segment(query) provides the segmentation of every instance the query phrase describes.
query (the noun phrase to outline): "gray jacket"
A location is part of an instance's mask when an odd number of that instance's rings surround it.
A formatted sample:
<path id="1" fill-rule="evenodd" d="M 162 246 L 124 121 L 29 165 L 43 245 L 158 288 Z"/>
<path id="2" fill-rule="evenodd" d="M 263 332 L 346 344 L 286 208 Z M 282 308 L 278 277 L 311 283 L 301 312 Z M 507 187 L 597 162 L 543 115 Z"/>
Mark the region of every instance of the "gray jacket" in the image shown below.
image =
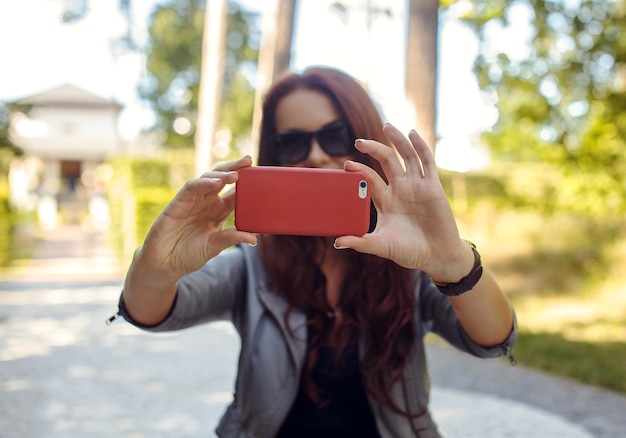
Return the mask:
<path id="1" fill-rule="evenodd" d="M 296 396 L 307 346 L 306 333 L 306 315 L 294 310 L 290 315 L 290 331 L 285 325 L 284 316 L 287 303 L 270 289 L 257 247 L 240 246 L 227 250 L 209 261 L 204 267 L 180 280 L 176 300 L 167 318 L 156 326 L 146 327 L 133 322 L 120 299 L 120 313 L 130 322 L 147 330 L 158 331 L 176 330 L 216 320 L 232 320 L 241 338 L 241 349 L 234 398 L 216 429 L 218 436 L 228 438 L 271 438 L 276 434 L 288 414 Z M 411 412 L 421 412 L 428 408 L 429 384 L 423 338 L 429 332 L 437 333 L 457 348 L 479 357 L 498 357 L 510 353 L 514 344 L 517 331 L 515 325 L 508 339 L 499 346 L 484 348 L 473 342 L 464 331 L 455 317 L 448 299 L 439 292 L 428 277 L 416 270 L 418 304 L 415 314 L 418 341 L 401 378 L 393 386 L 391 395 L 397 405 Z M 412 420 L 398 414 L 370 398 L 370 403 L 381 436 L 386 438 L 409 437 L 413 436 L 427 438 L 440 436 L 436 426 L 428 412 Z M 367 347 L 367 341 L 361 338 L 359 351 L 363 352 Z"/>

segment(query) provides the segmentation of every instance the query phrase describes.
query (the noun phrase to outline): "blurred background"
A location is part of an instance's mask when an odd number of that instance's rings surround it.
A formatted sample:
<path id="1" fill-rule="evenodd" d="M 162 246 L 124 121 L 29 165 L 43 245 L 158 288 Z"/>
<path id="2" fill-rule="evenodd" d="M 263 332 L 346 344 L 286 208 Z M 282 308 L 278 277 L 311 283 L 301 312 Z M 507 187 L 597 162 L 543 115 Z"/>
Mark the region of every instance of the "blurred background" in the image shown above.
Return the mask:
<path id="1" fill-rule="evenodd" d="M 521 333 L 515 356 L 518 362 L 626 394 L 626 69 L 626 3 L 619 0 L 343 0 L 228 0 L 118 0 L 26 0 L 0 3 L 0 262 L 5 273 L 28 263 L 38 239 L 65 227 L 104 233 L 123 268 L 156 216 L 185 180 L 213 167 L 218 162 L 254 153 L 259 102 L 269 82 L 286 69 L 300 70 L 315 63 L 344 69 L 365 85 L 387 119 L 406 132 L 415 127 L 434 148 L 444 185 L 460 223 L 462 235 L 474 241 L 517 307 Z"/>

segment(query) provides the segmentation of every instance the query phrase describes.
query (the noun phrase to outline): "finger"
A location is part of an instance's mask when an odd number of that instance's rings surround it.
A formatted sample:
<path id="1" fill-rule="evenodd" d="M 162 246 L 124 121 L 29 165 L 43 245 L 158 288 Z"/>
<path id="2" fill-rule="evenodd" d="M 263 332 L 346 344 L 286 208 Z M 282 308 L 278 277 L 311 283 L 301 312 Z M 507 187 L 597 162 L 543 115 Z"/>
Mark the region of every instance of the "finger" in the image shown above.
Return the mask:
<path id="1" fill-rule="evenodd" d="M 361 152 L 370 155 L 380 163 L 384 173 L 388 180 L 396 179 L 402 177 L 405 172 L 393 148 L 373 140 L 357 139 L 355 143 L 355 148 Z"/>
<path id="2" fill-rule="evenodd" d="M 235 183 L 238 179 L 238 175 L 237 171 L 232 171 L 222 172 L 213 170 L 213 171 L 206 172 L 200 176 L 201 179 L 209 179 L 220 180 L 223 186 L 226 185 Z"/>
<path id="3" fill-rule="evenodd" d="M 248 155 L 247 155 L 237 160 L 228 162 L 221 163 L 217 165 L 210 171 L 203 173 L 203 176 L 209 174 L 213 172 L 226 172 L 235 171 L 243 167 L 246 167 L 252 165 L 252 158 Z"/>
<path id="4" fill-rule="evenodd" d="M 421 157 L 411 141 L 404 136 L 396 127 L 389 123 L 387 123 L 383 126 L 383 130 L 388 137 L 392 142 L 400 155 L 404 161 L 407 173 L 423 175 L 422 163 L 421 162 Z"/>
<path id="5" fill-rule="evenodd" d="M 168 204 L 164 209 L 163 214 L 168 217 L 177 218 L 185 218 L 197 211 L 198 206 L 200 206 L 208 199 L 219 196 L 220 192 L 224 186 L 224 182 L 218 178 L 198 178 L 188 181 Z"/>
<path id="6" fill-rule="evenodd" d="M 349 160 L 344 163 L 344 169 L 350 171 L 363 171 L 369 176 L 370 182 L 370 194 L 375 206 L 380 210 L 380 202 L 382 194 L 387 188 L 387 184 L 377 172 L 365 164 Z"/>
<path id="7" fill-rule="evenodd" d="M 246 232 L 237 230 L 236 228 L 226 228 L 212 235 L 212 243 L 217 251 L 218 252 L 222 251 L 222 250 L 240 243 L 245 243 L 254 246 L 257 244 L 257 236 L 253 233 Z"/>
<path id="8" fill-rule="evenodd" d="M 219 193 L 224 184 L 222 180 L 218 178 L 196 178 L 186 182 L 184 186 L 182 187 L 168 205 L 168 209 L 177 204 L 183 205 L 193 203 L 195 199 L 202 198 Z"/>
<path id="9" fill-rule="evenodd" d="M 251 166 L 252 160 L 250 156 L 246 156 L 239 159 L 239 160 L 221 164 L 217 166 L 213 170 L 206 172 L 201 175 L 201 178 L 219 178 L 224 180 L 225 184 L 231 184 L 237 181 L 238 175 L 238 170 L 242 168 Z"/>
<path id="10" fill-rule="evenodd" d="M 222 198 L 230 214 L 234 209 L 236 197 L 236 191 L 234 187 L 232 187 L 222 195 Z"/>
<path id="11" fill-rule="evenodd" d="M 245 167 L 252 165 L 252 158 L 248 155 L 247 155 L 237 160 L 231 162 L 221 163 L 215 167 L 216 170 L 227 171 L 234 171 L 239 169 Z"/>
<path id="12" fill-rule="evenodd" d="M 238 175 L 228 174 L 225 173 L 216 175 L 192 179 L 188 181 L 180 192 L 183 195 L 188 193 L 194 196 L 204 196 L 212 194 L 219 193 L 225 185 L 235 181 Z"/>
<path id="13" fill-rule="evenodd" d="M 422 165 L 424 169 L 425 176 L 437 176 L 437 168 L 435 160 L 432 151 L 428 145 L 423 139 L 415 130 L 411 130 L 409 134 L 409 138 L 421 161 Z"/>
<path id="14" fill-rule="evenodd" d="M 254 246 L 257 244 L 256 235 L 249 233 L 239 231 L 233 228 L 228 228 L 212 234 L 210 240 L 207 241 L 207 245 L 202 256 L 203 259 L 208 260 L 214 257 L 224 250 L 235 245 L 242 243 Z"/>
<path id="15" fill-rule="evenodd" d="M 337 238 L 334 243 L 334 247 L 337 249 L 352 249 L 358 252 L 373 255 L 384 258 L 389 258 L 390 254 L 388 245 L 383 243 L 376 234 L 367 234 L 363 237 L 355 236 L 342 236 Z"/>

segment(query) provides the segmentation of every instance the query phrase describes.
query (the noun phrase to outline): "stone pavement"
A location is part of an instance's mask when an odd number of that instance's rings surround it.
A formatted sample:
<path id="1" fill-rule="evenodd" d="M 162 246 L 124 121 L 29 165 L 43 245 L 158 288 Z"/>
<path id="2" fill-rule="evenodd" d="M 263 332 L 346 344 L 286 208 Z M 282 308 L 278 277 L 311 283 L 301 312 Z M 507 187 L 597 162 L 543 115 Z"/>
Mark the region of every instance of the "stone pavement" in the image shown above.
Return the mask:
<path id="1" fill-rule="evenodd" d="M 212 430 L 231 397 L 239 342 L 230 324 L 216 323 L 167 334 L 147 334 L 120 320 L 108 327 L 104 321 L 115 312 L 123 274 L 102 234 L 69 226 L 45 235 L 39 243 L 31 266 L 0 276 L 0 438 L 105 437 L 187 437 L 214 436 Z M 428 341 L 428 352 L 433 387 L 431 409 L 445 437 L 614 438 L 626 436 L 626 396 L 560 379 L 521 366 L 511 367 L 506 360 L 479 360 L 460 353 L 438 341 Z"/>

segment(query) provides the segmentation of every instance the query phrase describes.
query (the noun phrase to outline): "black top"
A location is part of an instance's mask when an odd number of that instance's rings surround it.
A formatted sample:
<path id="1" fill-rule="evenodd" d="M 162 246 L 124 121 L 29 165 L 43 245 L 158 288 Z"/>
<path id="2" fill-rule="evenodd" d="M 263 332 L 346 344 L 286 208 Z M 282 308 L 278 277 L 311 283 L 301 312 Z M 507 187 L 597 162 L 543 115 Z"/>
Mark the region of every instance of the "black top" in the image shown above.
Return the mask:
<path id="1" fill-rule="evenodd" d="M 319 350 L 319 358 L 312 371 L 312 378 L 319 387 L 329 402 L 323 406 L 318 406 L 309 398 L 301 384 L 296 400 L 276 438 L 296 437 L 301 438 L 335 438 L 342 437 L 379 438 L 373 414 L 367 400 L 366 394 L 361 381 L 357 344 L 352 344 L 346 348 L 343 354 L 344 365 L 338 373 L 333 363 L 333 349 L 324 347 Z"/>

